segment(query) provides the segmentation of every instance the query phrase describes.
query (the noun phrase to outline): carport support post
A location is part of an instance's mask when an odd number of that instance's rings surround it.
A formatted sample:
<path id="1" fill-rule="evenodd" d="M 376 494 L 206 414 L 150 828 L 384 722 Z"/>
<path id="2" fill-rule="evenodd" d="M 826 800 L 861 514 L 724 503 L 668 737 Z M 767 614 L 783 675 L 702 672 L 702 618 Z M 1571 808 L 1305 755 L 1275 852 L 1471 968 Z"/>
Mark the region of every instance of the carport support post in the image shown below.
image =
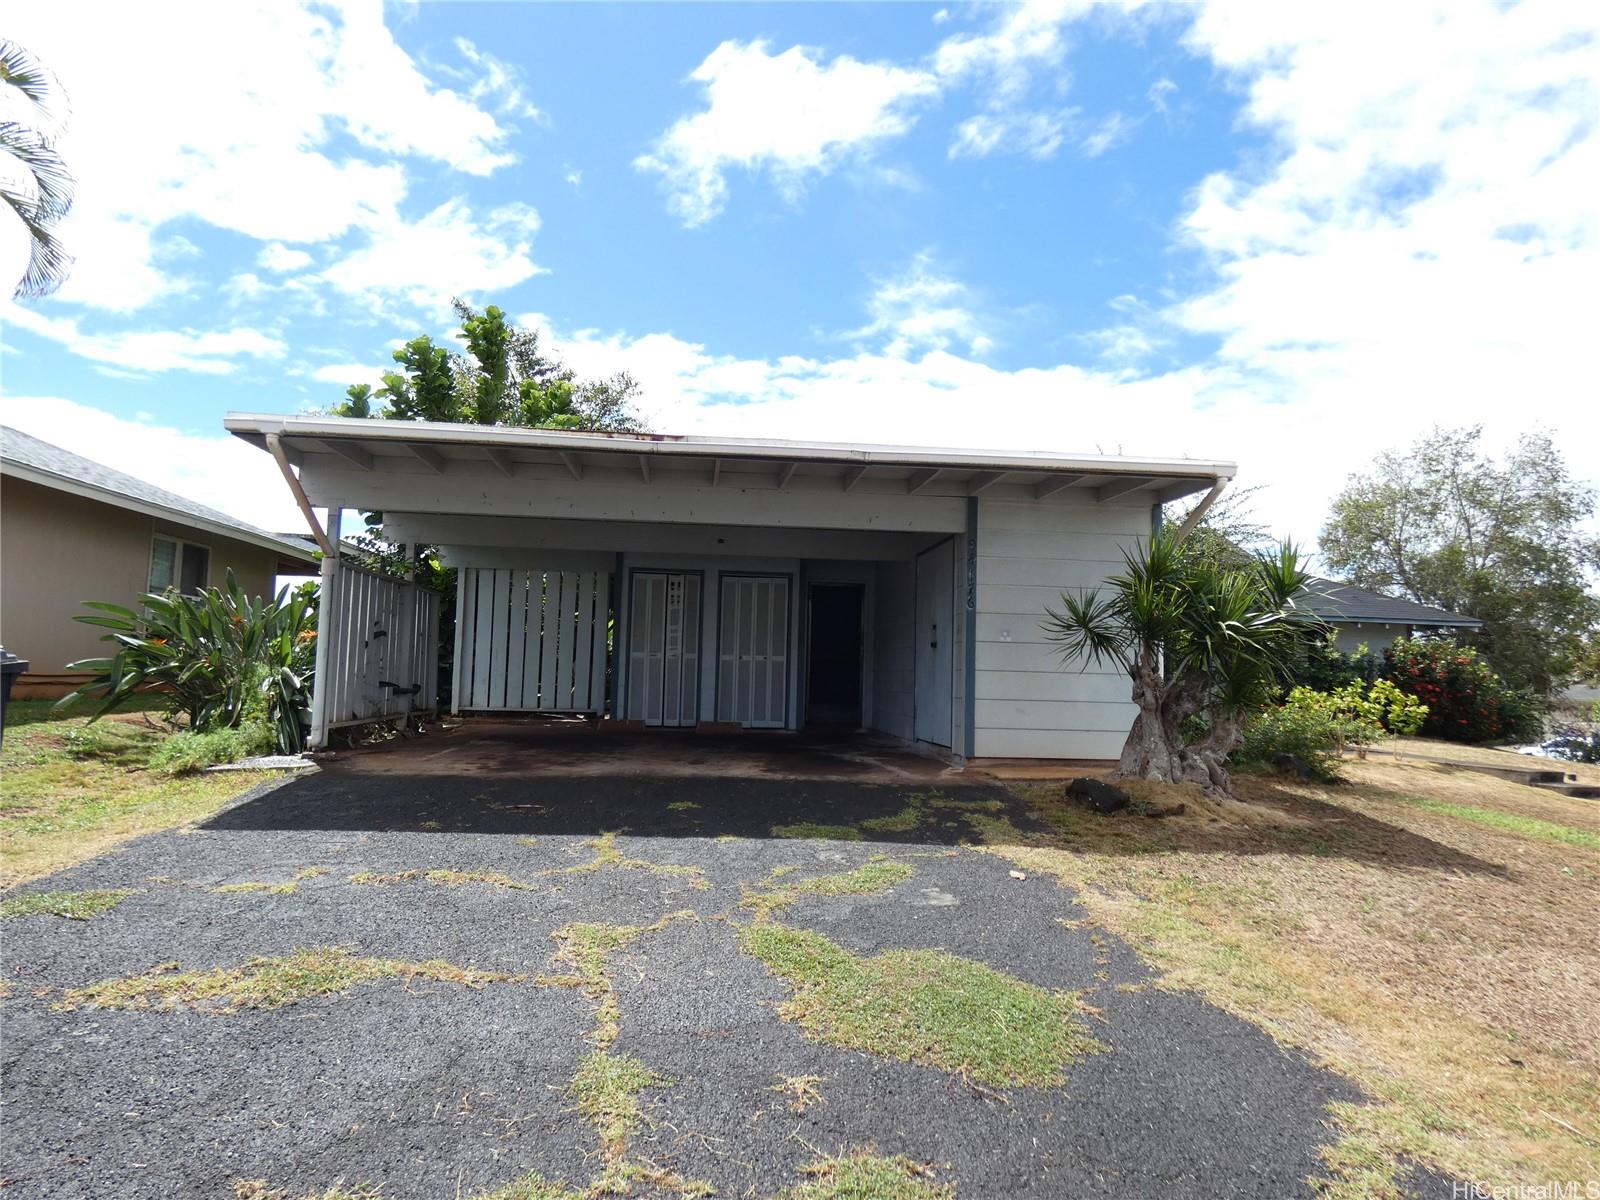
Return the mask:
<path id="1" fill-rule="evenodd" d="M 342 508 L 329 506 L 326 517 L 327 527 L 331 532 L 330 542 L 333 553 L 324 553 L 320 567 L 318 625 L 311 721 L 308 744 L 311 749 L 323 749 L 327 745 L 329 717 L 327 709 L 330 686 L 329 673 L 333 659 L 331 643 L 334 638 L 337 625 L 337 597 L 339 577 L 339 531 L 342 519 Z"/>

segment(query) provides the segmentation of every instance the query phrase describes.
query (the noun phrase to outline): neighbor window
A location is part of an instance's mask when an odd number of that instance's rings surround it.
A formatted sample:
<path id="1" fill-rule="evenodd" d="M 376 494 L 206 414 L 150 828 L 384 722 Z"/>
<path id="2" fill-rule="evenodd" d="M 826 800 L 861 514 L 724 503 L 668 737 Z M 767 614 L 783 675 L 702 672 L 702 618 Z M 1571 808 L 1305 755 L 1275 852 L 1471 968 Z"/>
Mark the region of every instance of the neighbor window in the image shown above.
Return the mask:
<path id="1" fill-rule="evenodd" d="M 209 547 L 157 535 L 152 541 L 148 585 L 149 592 L 158 593 L 174 588 L 185 594 L 196 594 L 207 585 L 209 577 Z"/>

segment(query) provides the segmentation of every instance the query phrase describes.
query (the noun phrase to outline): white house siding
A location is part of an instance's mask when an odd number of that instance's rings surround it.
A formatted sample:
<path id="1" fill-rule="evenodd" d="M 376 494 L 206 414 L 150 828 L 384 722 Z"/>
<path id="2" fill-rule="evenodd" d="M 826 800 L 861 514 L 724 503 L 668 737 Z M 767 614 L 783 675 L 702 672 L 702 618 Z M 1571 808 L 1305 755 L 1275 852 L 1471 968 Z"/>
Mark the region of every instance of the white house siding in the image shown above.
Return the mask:
<path id="1" fill-rule="evenodd" d="M 1041 626 L 1046 606 L 1058 607 L 1061 592 L 1095 587 L 1123 567 L 1120 549 L 1149 534 L 1151 517 L 1148 501 L 1132 505 L 1096 504 L 1087 499 L 1058 502 L 1020 502 L 984 499 L 979 503 L 977 558 L 977 634 L 974 755 L 982 757 L 1116 758 L 1136 713 L 1126 675 L 1114 667 L 1080 663 L 1064 666 Z"/>
<path id="2" fill-rule="evenodd" d="M 1380 655 L 1398 638 L 1408 636 L 1410 629 L 1408 625 L 1368 623 L 1335 625 L 1334 648 L 1345 653 L 1354 653 L 1364 644 L 1371 653 Z"/>

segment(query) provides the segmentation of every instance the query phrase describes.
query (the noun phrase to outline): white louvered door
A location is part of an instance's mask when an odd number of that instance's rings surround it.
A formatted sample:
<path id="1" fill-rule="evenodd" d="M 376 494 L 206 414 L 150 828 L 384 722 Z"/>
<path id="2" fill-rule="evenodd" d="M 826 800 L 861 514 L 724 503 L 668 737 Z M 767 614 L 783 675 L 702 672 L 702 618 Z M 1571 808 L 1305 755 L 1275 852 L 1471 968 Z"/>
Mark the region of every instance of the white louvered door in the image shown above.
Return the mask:
<path id="1" fill-rule="evenodd" d="M 735 721 L 748 728 L 785 728 L 788 694 L 789 580 L 785 577 L 738 576 L 722 576 L 718 674 L 718 721 Z"/>
<path id="2" fill-rule="evenodd" d="M 627 689 L 627 717 L 650 726 L 677 727 L 693 726 L 698 720 L 699 658 L 701 612 L 701 578 L 693 573 L 637 571 L 633 573 L 629 612 L 629 669 Z"/>

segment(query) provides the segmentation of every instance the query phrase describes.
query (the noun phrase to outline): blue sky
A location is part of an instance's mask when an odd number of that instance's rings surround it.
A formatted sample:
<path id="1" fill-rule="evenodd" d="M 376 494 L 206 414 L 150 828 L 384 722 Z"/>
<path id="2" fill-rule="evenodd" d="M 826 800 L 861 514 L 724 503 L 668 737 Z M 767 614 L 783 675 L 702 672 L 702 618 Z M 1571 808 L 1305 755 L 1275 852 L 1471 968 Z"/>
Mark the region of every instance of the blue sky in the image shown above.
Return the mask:
<path id="1" fill-rule="evenodd" d="M 1494 444 L 1536 427 L 1555 431 L 1580 473 L 1595 478 L 1600 426 L 1589 354 L 1599 275 L 1596 19 L 1577 5 L 1342 6 L 1089 4 L 1052 0 L 1024 5 L 654 4 L 196 5 L 172 10 L 163 71 L 125 49 L 149 41 L 137 12 L 90 7 L 44 6 L 8 17 L 8 31 L 56 69 L 73 103 L 61 144 L 81 183 L 67 235 L 78 265 L 59 297 L 1 311 L 5 421 L 259 522 L 292 528 L 294 513 L 264 457 L 220 437 L 222 413 L 331 406 L 346 383 L 373 379 L 405 337 L 448 334 L 453 293 L 536 322 L 582 372 L 634 371 L 653 427 L 673 431 L 1237 458 L 1270 525 L 1309 541 L 1344 476 L 1437 423 L 1485 423 Z M 0 268 L 18 263 L 15 230 L 5 229 Z"/>

